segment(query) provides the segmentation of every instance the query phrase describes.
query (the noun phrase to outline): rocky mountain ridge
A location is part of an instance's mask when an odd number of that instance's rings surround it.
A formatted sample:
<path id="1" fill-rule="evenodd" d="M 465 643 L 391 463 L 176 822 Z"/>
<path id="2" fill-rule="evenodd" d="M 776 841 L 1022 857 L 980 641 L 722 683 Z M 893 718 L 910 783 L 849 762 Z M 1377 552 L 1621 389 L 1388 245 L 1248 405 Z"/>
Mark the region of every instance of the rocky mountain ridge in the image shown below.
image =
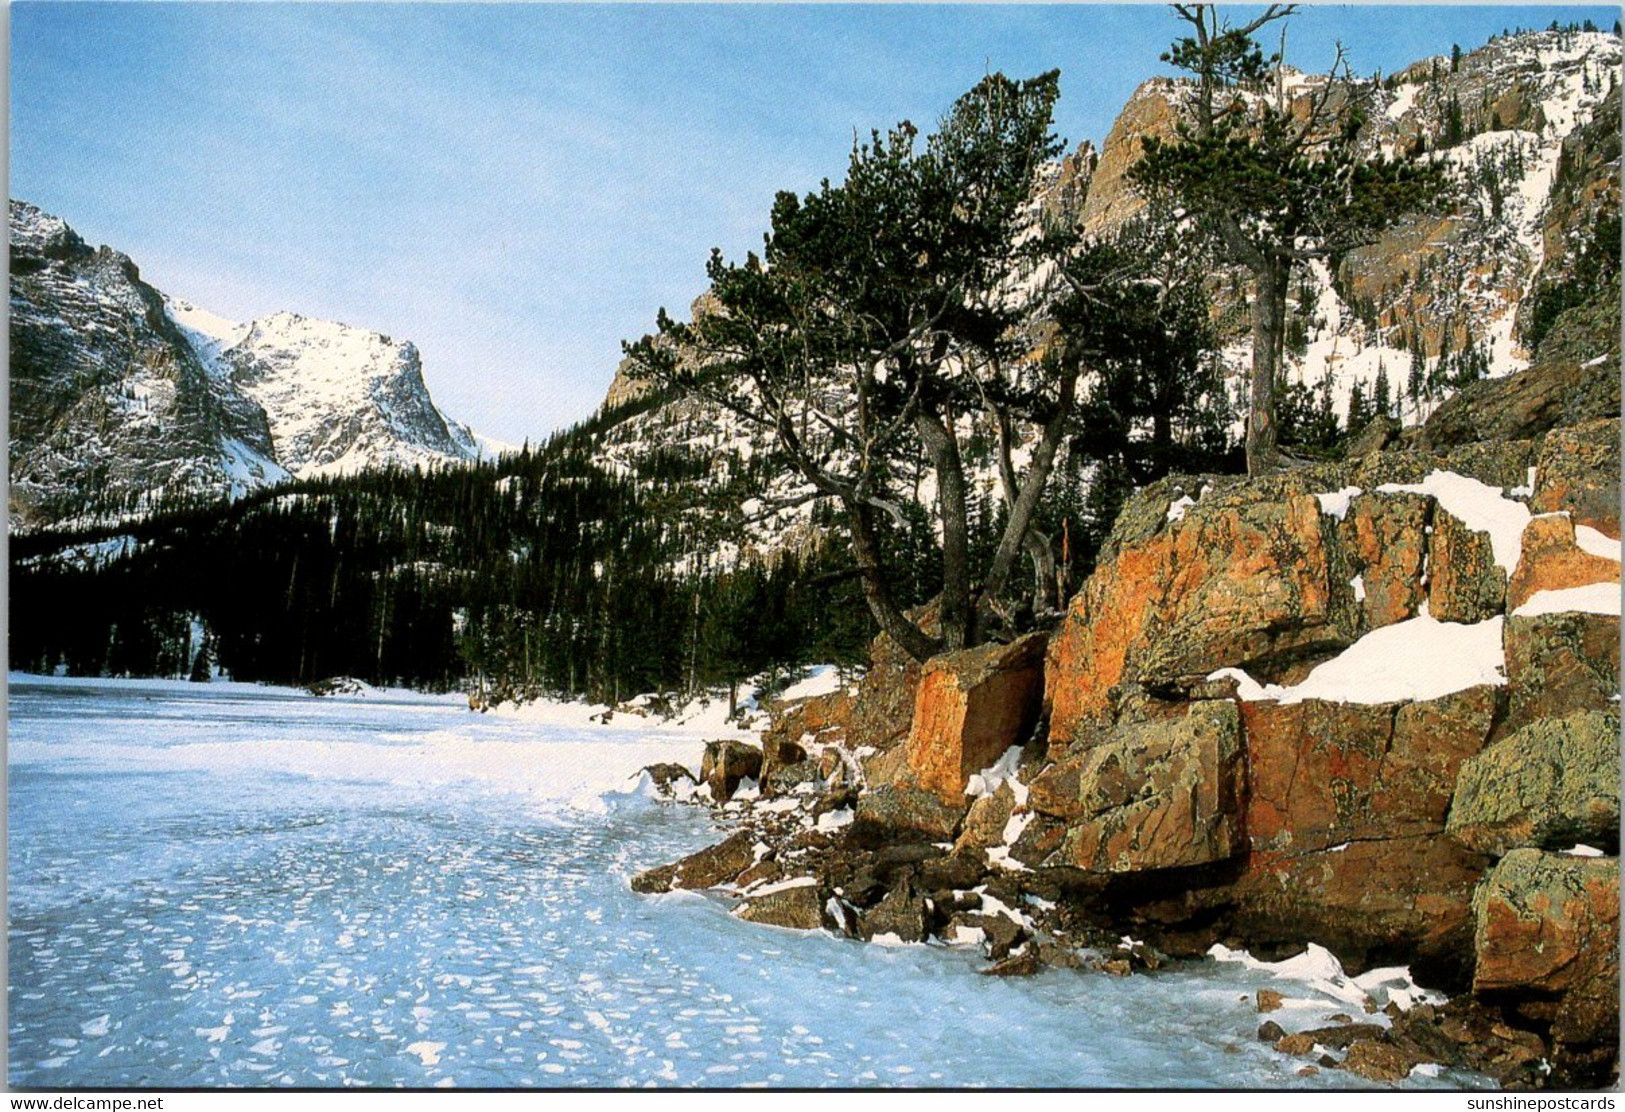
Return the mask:
<path id="1" fill-rule="evenodd" d="M 419 351 L 411 342 L 333 322 L 311 319 L 286 311 L 243 324 L 220 323 L 181 303 L 169 302 L 170 316 L 187 329 L 200 361 L 266 412 L 279 462 L 296 477 L 351 473 L 365 467 L 415 464 L 429 458 L 474 459 L 480 452 L 472 432 L 443 415 L 431 400 L 423 380 Z"/>
<path id="2" fill-rule="evenodd" d="M 136 263 L 110 247 L 91 248 L 63 220 L 12 199 L 10 525 L 15 531 L 92 524 L 146 513 L 175 499 L 230 497 L 289 478 L 341 473 L 382 465 L 433 466 L 476 459 L 481 454 L 472 432 L 441 414 L 427 392 L 416 347 L 363 329 L 281 313 L 243 325 L 162 294 L 142 279 Z"/>

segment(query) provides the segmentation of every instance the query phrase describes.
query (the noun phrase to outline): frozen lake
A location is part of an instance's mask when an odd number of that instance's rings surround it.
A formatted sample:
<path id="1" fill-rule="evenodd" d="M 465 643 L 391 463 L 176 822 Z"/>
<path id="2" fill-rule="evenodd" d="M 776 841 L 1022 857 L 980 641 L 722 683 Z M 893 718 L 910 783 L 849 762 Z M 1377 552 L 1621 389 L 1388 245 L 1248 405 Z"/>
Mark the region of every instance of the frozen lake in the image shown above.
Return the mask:
<path id="1" fill-rule="evenodd" d="M 236 685 L 44 680 L 12 675 L 9 722 L 9 1082 L 16 1086 L 1023 1086 L 1337 1086 L 1354 1080 L 1334 1071 L 1299 1079 L 1302 1064 L 1254 1040 L 1256 988 L 1297 989 L 1306 1021 L 1348 1006 L 1264 971 L 1212 960 L 1131 978 L 1053 970 L 1017 981 L 976 976 L 979 954 L 933 946 L 888 948 L 740 923 L 716 900 L 696 895 L 636 896 L 628 876 L 715 839 L 715 826 L 701 809 L 656 805 L 630 788 L 635 770 L 657 759 L 697 764 L 704 734 L 471 713 L 457 701 L 382 694 L 330 698 Z"/>

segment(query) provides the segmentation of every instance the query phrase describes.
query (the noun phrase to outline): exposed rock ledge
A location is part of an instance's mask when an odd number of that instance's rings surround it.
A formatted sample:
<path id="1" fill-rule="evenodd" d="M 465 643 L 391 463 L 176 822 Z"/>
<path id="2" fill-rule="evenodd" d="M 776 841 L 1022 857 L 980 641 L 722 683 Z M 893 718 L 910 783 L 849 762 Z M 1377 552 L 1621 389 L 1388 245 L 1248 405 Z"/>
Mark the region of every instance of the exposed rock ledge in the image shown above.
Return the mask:
<path id="1" fill-rule="evenodd" d="M 1554 431 L 1544 441 L 1469 446 L 1444 457 L 1406 450 L 1259 480 L 1172 478 L 1142 491 L 1126 506 L 1092 576 L 1054 633 L 908 665 L 882 641 L 861 689 L 779 708 L 759 754 L 714 745 L 701 777 L 724 818 L 742 824 L 723 844 L 634 878 L 638 891 L 718 887 L 753 921 L 882 941 L 934 939 L 982 947 L 994 974 L 1023 974 L 1053 964 L 1121 974 L 1224 947 L 1277 958 L 1319 941 L 1353 978 L 1378 966 L 1407 965 L 1422 983 L 1458 996 L 1445 1006 L 1372 992 L 1354 1002 L 1363 1016 L 1316 1030 L 1259 1029 L 1278 1049 L 1388 1083 L 1424 1062 L 1484 1071 L 1509 1086 L 1598 1086 L 1616 1080 L 1618 1056 L 1619 517 L 1590 493 L 1618 479 L 1618 419 Z"/>

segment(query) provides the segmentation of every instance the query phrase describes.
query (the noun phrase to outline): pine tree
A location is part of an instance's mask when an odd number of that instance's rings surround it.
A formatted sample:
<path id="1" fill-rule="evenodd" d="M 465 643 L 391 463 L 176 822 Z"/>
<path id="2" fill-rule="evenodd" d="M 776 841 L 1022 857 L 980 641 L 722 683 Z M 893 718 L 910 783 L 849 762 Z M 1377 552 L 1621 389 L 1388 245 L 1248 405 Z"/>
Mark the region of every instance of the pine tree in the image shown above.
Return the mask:
<path id="1" fill-rule="evenodd" d="M 1463 141 L 1465 134 L 1465 129 L 1462 111 L 1457 95 L 1453 89 L 1448 100 L 1445 123 L 1444 146 L 1453 147 L 1458 145 Z"/>
<path id="2" fill-rule="evenodd" d="M 1252 360 L 1246 451 L 1249 474 L 1263 473 L 1278 465 L 1276 401 L 1286 335 L 1286 303 L 1293 268 L 1309 260 L 1337 256 L 1377 236 L 1385 228 L 1438 193 L 1441 171 L 1427 164 L 1367 159 L 1358 142 L 1365 120 L 1361 86 L 1354 85 L 1340 51 L 1329 80 L 1315 91 L 1301 113 L 1266 93 L 1268 70 L 1281 59 L 1265 56 L 1251 36 L 1263 26 L 1293 14 L 1293 5 L 1273 5 L 1242 27 L 1231 28 L 1210 4 L 1174 6 L 1195 34 L 1177 41 L 1164 59 L 1197 77 L 1194 123 L 1180 127 L 1176 141 L 1143 140 L 1144 158 L 1130 173 L 1136 184 L 1151 194 L 1171 197 L 1196 217 L 1230 261 L 1245 268 L 1253 283 Z M 1246 88 L 1263 95 L 1243 97 Z"/>
<path id="3" fill-rule="evenodd" d="M 1391 390 L 1385 366 L 1379 363 L 1378 373 L 1375 382 L 1372 399 L 1373 415 L 1386 418 L 1392 416 L 1392 407 Z"/>
<path id="4" fill-rule="evenodd" d="M 985 601 L 999 599 L 1026 550 L 1034 517 L 1067 429 L 1084 352 L 1061 340 L 1038 375 L 1020 375 L 1016 337 L 1051 291 L 1035 289 L 1012 299 L 1001 286 L 1012 271 L 1060 261 L 1071 243 L 1061 231 L 1017 240 L 1039 172 L 1062 148 L 1050 129 L 1059 75 L 1054 71 L 1023 82 L 992 74 L 955 102 L 936 133 L 920 144 L 918 131 L 907 121 L 854 147 L 845 181 L 804 196 L 781 192 L 773 204 L 764 255 L 729 264 L 715 251 L 707 270 L 715 309 L 684 325 L 660 313 L 660 340 L 649 337 L 626 349 L 636 374 L 713 402 L 770 433 L 804 482 L 841 506 L 869 606 L 881 627 L 915 659 L 984 640 Z M 929 634 L 903 612 L 887 579 L 882 519 L 896 518 L 898 467 L 907 460 L 930 465 L 937 479 L 937 520 L 943 541 L 940 635 Z M 1037 442 L 1010 502 L 1008 524 L 986 568 L 974 568 L 962 416 L 992 410 L 997 422 L 1026 424 Z M 799 412 L 815 412 L 817 422 L 797 422 Z"/>
<path id="5" fill-rule="evenodd" d="M 206 637 L 203 642 L 198 646 L 190 669 L 189 680 L 194 683 L 206 683 L 210 682 L 212 667 L 212 655 Z"/>
<path id="6" fill-rule="evenodd" d="M 1368 410 L 1364 392 L 1363 384 L 1357 381 L 1352 387 L 1349 399 L 1345 429 L 1351 436 L 1363 430 L 1370 420 L 1370 414 Z"/>

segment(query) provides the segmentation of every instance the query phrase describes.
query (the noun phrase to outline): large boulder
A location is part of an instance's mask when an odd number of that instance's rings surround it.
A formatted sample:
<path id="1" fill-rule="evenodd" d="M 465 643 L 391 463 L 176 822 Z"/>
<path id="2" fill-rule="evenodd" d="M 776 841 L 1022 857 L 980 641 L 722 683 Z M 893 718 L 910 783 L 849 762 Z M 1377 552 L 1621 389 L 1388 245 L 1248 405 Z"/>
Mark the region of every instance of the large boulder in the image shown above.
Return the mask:
<path id="1" fill-rule="evenodd" d="M 1490 534 L 1470 529 L 1452 514 L 1439 510 L 1434 515 L 1428 562 L 1428 598 L 1430 615 L 1440 621 L 1474 624 L 1503 613 L 1506 604 L 1507 574 L 1496 562 Z"/>
<path id="2" fill-rule="evenodd" d="M 1295 663 L 1345 647 L 1358 634 L 1359 614 L 1341 546 L 1336 541 L 1337 519 L 1323 514 L 1313 493 L 1282 495 L 1262 482 L 1207 495 L 1172 516 L 1168 484 L 1159 484 L 1134 498 L 1124 515 L 1133 534 L 1115 535 L 1106 558 L 1074 600 L 1050 648 L 1047 682 L 1052 753 L 1068 744 L 1081 722 L 1113 713 L 1113 689 L 1129 683 L 1157 687 L 1233 665 L 1270 680 Z M 1163 501 L 1160 522 L 1148 509 L 1159 496 Z M 1146 536 L 1143 518 L 1156 530 Z"/>
<path id="3" fill-rule="evenodd" d="M 1553 513 L 1533 517 L 1522 533 L 1521 555 L 1507 591 L 1507 611 L 1514 611 L 1539 591 L 1559 590 L 1599 583 L 1617 583 L 1620 577 L 1621 563 L 1609 557 L 1586 551 L 1578 545 L 1573 519 L 1566 513 Z"/>
<path id="4" fill-rule="evenodd" d="M 679 889 L 704 889 L 731 882 L 757 861 L 756 838 L 750 831 L 740 830 L 719 843 L 700 850 L 674 863 L 648 870 L 633 877 L 631 887 L 639 893 L 656 893 Z"/>
<path id="5" fill-rule="evenodd" d="M 1474 993 L 1510 998 L 1526 1015 L 1550 1020 L 1556 1058 L 1616 1059 L 1619 1034 L 1619 859 L 1576 857 L 1519 848 L 1506 855 L 1487 878 L 1474 899 Z"/>
<path id="6" fill-rule="evenodd" d="M 896 745 L 890 749 L 866 756 L 861 761 L 864 782 L 871 789 L 895 786 L 910 787 L 912 782 L 908 767 L 906 746 Z"/>
<path id="7" fill-rule="evenodd" d="M 693 773 L 684 765 L 673 762 L 661 762 L 646 766 L 639 772 L 648 774 L 651 783 L 657 794 L 667 797 L 674 796 L 678 782 L 685 779 L 691 782 L 697 781 Z"/>
<path id="8" fill-rule="evenodd" d="M 1443 835 L 1461 763 L 1484 748 L 1500 713 L 1500 689 L 1482 685 L 1425 702 L 1370 705 L 1312 700 L 1296 703 L 1249 702 L 1242 707 L 1247 750 L 1246 828 L 1251 850 L 1242 873 L 1227 890 L 1237 935 L 1249 945 L 1284 945 L 1307 938 L 1319 940 L 1352 965 L 1404 960 L 1450 983 L 1465 980 L 1472 921 L 1470 898 L 1489 860 Z"/>
<path id="9" fill-rule="evenodd" d="M 1531 507 L 1534 513 L 1569 512 L 1578 524 L 1590 526 L 1618 539 L 1620 535 L 1620 422 L 1618 416 L 1554 430 L 1545 440 L 1539 458 Z"/>
<path id="10" fill-rule="evenodd" d="M 1507 618 L 1504 639 L 1510 708 L 1505 728 L 1508 733 L 1541 718 L 1562 717 L 1581 710 L 1606 710 L 1615 707 L 1620 690 L 1619 619 L 1616 615 L 1570 612 Z"/>
<path id="11" fill-rule="evenodd" d="M 1568 361 L 1542 363 L 1512 375 L 1471 383 L 1439 406 L 1424 425 L 1416 446 L 1435 451 L 1486 441 L 1514 441 L 1534 438 L 1587 416 L 1619 417 L 1618 367 L 1605 361 L 1594 365 Z M 1576 415 L 1571 404 L 1576 396 L 1597 395 L 1600 410 Z M 1612 392 L 1591 390 L 1592 380 L 1613 380 Z"/>
<path id="12" fill-rule="evenodd" d="M 701 780 L 709 786 L 713 800 L 723 802 L 731 799 L 743 779 L 761 780 L 763 755 L 761 750 L 739 741 L 721 740 L 707 742 L 702 757 Z"/>
<path id="13" fill-rule="evenodd" d="M 1422 835 L 1340 843 L 1326 849 L 1298 854 L 1255 852 L 1248 857 L 1246 871 L 1221 894 L 1231 904 L 1230 923 L 1237 939 L 1250 948 L 1265 949 L 1300 946 L 1305 939 L 1314 939 L 1333 951 L 1352 972 L 1378 964 L 1410 964 L 1414 972 L 1434 984 L 1463 984 L 1469 973 L 1473 919 L 1471 897 L 1490 861 L 1444 836 Z"/>
<path id="14" fill-rule="evenodd" d="M 860 915 L 860 933 L 866 940 L 889 935 L 903 942 L 923 942 L 928 935 L 929 925 L 926 900 L 908 881 L 904 880 L 891 889 L 879 903 Z"/>
<path id="15" fill-rule="evenodd" d="M 860 683 L 846 726 L 851 745 L 870 746 L 887 751 L 905 741 L 910 731 L 922 666 L 885 633 L 879 633 L 871 643 L 869 667 Z M 934 605 L 908 612 L 927 634 L 936 635 L 939 625 Z"/>
<path id="16" fill-rule="evenodd" d="M 764 752 L 770 752 L 781 743 L 802 747 L 813 742 L 823 745 L 841 743 L 847 739 L 856 701 L 852 691 L 844 689 L 820 695 L 787 701 L 775 701 L 769 705 L 770 725 L 763 735 Z M 794 763 L 793 759 L 781 763 Z"/>
<path id="17" fill-rule="evenodd" d="M 801 877 L 766 886 L 748 894 L 746 899 L 732 912 L 737 917 L 747 921 L 799 930 L 816 930 L 824 925 L 826 897 L 813 877 Z"/>
<path id="18" fill-rule="evenodd" d="M 1423 574 L 1429 550 L 1428 530 L 1435 503 L 1430 496 L 1407 492 L 1367 492 L 1353 499 L 1340 531 L 1364 590 L 1362 607 L 1365 629 L 1375 629 L 1414 617 L 1425 596 Z"/>
<path id="19" fill-rule="evenodd" d="M 1498 715 L 1499 689 L 1481 685 L 1425 702 L 1375 705 L 1309 700 L 1296 703 L 1248 702 L 1242 708 L 1248 751 L 1247 833 L 1254 850 L 1295 854 L 1324 850 L 1343 843 L 1439 834 L 1443 832 L 1461 763 L 1484 748 Z"/>
<path id="20" fill-rule="evenodd" d="M 763 735 L 759 780 L 765 792 L 771 794 L 787 781 L 781 773 L 806 763 L 808 758 L 807 752 L 801 744 L 781 734 L 775 736 L 770 732 Z M 787 779 L 790 785 L 803 782 L 807 777 L 792 776 Z M 816 776 L 816 766 L 813 771 Z"/>
<path id="21" fill-rule="evenodd" d="M 1035 632 L 1007 645 L 992 644 L 935 657 L 925 663 L 919 683 L 907 748 L 907 763 L 918 785 L 952 803 L 961 802 L 969 776 L 993 764 L 1010 746 L 1024 744 L 1038 719 L 1042 703 L 1046 636 Z"/>
<path id="22" fill-rule="evenodd" d="M 1498 856 L 1520 847 L 1562 850 L 1579 843 L 1616 851 L 1619 842 L 1620 720 L 1615 713 L 1585 711 L 1560 719 L 1542 719 L 1528 725 L 1463 763 L 1447 825 L 1449 833 L 1471 849 Z"/>
<path id="23" fill-rule="evenodd" d="M 1112 740 L 1087 750 L 1077 758 L 1076 797 L 1066 809 L 1074 816 L 1054 862 L 1098 873 L 1130 872 L 1204 864 L 1227 859 L 1243 849 L 1240 801 L 1242 754 L 1238 712 L 1233 702 L 1214 700 L 1192 704 L 1182 718 L 1119 727 Z"/>
<path id="24" fill-rule="evenodd" d="M 944 802 L 936 793 L 900 786 L 884 786 L 864 793 L 859 797 L 852 829 L 853 837 L 866 844 L 877 845 L 903 843 L 941 843 L 953 841 L 967 809 L 964 805 L 954 806 Z"/>
<path id="25" fill-rule="evenodd" d="M 1444 471 L 1474 479 L 1489 486 L 1509 489 L 1528 485 L 1530 467 L 1535 463 L 1537 446 L 1533 440 L 1516 440 L 1476 442 L 1458 445 L 1443 453 L 1410 449 L 1384 452 L 1352 462 L 1346 472 L 1345 482 L 1369 492 L 1388 484 L 1412 485 L 1422 483 L 1431 472 Z"/>
<path id="26" fill-rule="evenodd" d="M 1017 806 L 1014 790 L 1007 782 L 999 784 L 995 791 L 981 796 L 973 802 L 967 814 L 954 848 L 955 853 L 982 851 L 1004 844 L 1007 825 Z"/>

